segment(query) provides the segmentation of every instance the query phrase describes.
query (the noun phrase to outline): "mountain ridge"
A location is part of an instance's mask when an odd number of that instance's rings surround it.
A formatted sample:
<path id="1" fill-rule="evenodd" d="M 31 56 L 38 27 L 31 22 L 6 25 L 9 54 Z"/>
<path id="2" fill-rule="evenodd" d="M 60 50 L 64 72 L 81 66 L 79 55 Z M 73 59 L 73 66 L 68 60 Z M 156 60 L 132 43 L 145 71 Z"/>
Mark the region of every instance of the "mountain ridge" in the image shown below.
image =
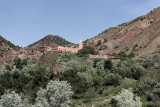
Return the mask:
<path id="1" fill-rule="evenodd" d="M 103 49 L 100 47 L 107 47 L 104 49 L 100 51 L 104 51 L 102 53 L 106 54 L 106 52 L 109 53 L 113 54 L 114 53 L 120 53 L 118 52 L 123 51 L 127 54 L 133 53 L 137 56 L 140 56 L 145 54 L 157 52 L 156 51 L 160 49 L 155 48 L 160 46 L 160 44 L 158 41 L 160 37 L 160 34 L 158 33 L 160 29 L 160 7 L 159 7 L 151 11 L 147 14 L 143 16 L 138 17 L 132 21 L 121 24 L 115 27 L 110 28 L 104 31 L 98 35 L 92 38 L 87 40 L 86 43 L 87 45 L 92 44 L 94 44 L 97 49 L 98 50 Z M 99 40 L 102 43 L 99 45 L 97 45 Z M 154 34 L 154 38 L 153 36 Z"/>

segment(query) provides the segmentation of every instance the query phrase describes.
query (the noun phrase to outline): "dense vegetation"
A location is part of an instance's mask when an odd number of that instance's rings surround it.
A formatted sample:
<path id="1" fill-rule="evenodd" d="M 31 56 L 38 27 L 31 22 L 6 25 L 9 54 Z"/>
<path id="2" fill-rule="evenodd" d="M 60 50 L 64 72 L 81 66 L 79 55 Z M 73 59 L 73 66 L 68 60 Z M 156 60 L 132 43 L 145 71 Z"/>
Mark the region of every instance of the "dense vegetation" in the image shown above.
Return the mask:
<path id="1" fill-rule="evenodd" d="M 150 67 L 146 69 L 141 65 L 137 63 L 125 56 L 125 58 L 119 62 L 115 62 L 107 60 L 96 59 L 92 61 L 87 59 L 87 53 L 77 54 L 66 53 L 59 54 L 61 53 L 50 55 L 53 59 L 47 61 L 48 65 L 43 63 L 46 56 L 44 55 L 40 60 L 41 63 L 39 63 L 25 59 L 22 60 L 18 58 L 11 62 L 8 62 L 0 72 L 0 94 L 3 95 L 1 101 L 0 99 L 0 104 L 5 107 L 8 105 L 12 104 L 16 106 L 27 107 L 35 106 L 46 107 L 57 107 L 80 106 L 83 104 L 87 106 L 91 105 L 95 105 L 97 107 L 109 107 L 107 106 L 115 107 L 117 106 L 124 107 L 124 105 L 134 107 L 146 106 L 150 107 L 159 106 L 160 92 L 160 70 L 157 68 Z M 57 62 L 60 65 L 59 72 L 54 73 L 52 68 Z M 13 102 L 9 103 L 5 103 L 12 98 L 17 96 L 17 99 L 12 100 Z M 123 54 L 119 54 L 119 58 L 121 55 L 122 59 L 124 56 Z M 126 101 L 122 102 L 121 103 L 121 99 L 125 99 Z"/>
<path id="2" fill-rule="evenodd" d="M 78 56 L 83 57 L 89 54 L 97 55 L 98 53 L 99 52 L 95 51 L 95 49 L 89 46 L 85 46 L 85 47 L 82 48 L 84 49 L 79 50 L 77 54 Z"/>

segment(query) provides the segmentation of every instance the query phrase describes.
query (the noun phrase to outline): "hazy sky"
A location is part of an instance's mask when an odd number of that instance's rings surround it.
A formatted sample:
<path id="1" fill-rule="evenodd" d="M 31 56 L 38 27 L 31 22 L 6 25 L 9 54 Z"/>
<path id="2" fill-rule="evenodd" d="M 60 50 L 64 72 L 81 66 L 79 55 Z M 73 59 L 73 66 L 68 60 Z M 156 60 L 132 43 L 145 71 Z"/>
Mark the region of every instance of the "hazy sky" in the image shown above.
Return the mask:
<path id="1" fill-rule="evenodd" d="M 120 24 L 131 20 L 137 17 L 145 14 L 157 7 L 160 6 L 160 0 L 0 0 L 0 35 L 2 36 L 16 45 L 22 46 L 26 46 L 36 41 L 49 34 L 58 35 L 74 43 L 78 43 L 79 39 L 84 40 L 88 39 L 97 35 L 109 27 L 113 27 Z"/>

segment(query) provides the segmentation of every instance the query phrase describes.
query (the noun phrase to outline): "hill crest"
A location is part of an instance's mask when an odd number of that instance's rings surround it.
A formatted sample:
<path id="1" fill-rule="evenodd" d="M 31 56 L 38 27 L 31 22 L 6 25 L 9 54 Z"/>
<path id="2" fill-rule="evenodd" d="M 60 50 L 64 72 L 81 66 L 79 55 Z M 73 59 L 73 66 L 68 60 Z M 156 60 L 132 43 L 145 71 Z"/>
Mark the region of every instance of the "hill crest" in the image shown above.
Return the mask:
<path id="1" fill-rule="evenodd" d="M 58 46 L 67 46 L 67 47 L 72 45 L 74 44 L 70 42 L 59 36 L 55 35 L 48 35 L 38 41 L 26 47 L 29 48 L 34 49 L 38 49 L 39 47 L 43 45 Z"/>

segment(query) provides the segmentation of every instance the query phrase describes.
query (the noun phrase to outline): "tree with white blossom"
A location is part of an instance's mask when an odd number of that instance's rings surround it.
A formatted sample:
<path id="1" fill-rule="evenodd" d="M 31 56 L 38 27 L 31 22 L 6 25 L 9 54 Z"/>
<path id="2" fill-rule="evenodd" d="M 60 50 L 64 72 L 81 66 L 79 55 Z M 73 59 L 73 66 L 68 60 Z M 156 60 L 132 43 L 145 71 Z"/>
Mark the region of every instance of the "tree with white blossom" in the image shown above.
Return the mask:
<path id="1" fill-rule="evenodd" d="M 22 102 L 22 100 L 20 96 L 16 93 L 13 91 L 7 94 L 4 94 L 1 99 L 0 102 L 0 107 L 19 107 Z"/>
<path id="2" fill-rule="evenodd" d="M 117 105 L 121 107 L 142 107 L 142 102 L 140 102 L 140 97 L 136 96 L 132 93 L 132 89 L 131 88 L 129 89 L 122 89 L 122 91 L 115 96 L 111 97 L 118 101 Z"/>
<path id="3" fill-rule="evenodd" d="M 51 80 L 48 84 L 46 88 L 47 89 L 42 89 L 42 88 L 37 92 L 37 96 L 36 100 L 35 107 L 70 107 L 68 106 L 72 103 L 70 99 L 73 94 L 71 87 L 72 86 L 68 83 L 66 82 L 68 81 L 53 81 Z"/>

